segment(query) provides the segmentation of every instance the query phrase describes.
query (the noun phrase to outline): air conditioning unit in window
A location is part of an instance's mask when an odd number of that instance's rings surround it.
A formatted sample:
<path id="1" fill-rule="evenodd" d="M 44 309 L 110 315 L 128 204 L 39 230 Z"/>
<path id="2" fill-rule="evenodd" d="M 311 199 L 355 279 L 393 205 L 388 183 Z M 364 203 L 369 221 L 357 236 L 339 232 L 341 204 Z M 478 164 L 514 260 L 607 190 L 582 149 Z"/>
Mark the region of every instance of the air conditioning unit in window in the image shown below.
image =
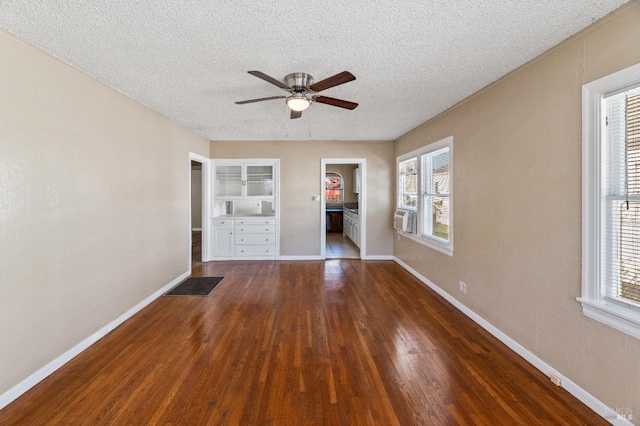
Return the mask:
<path id="1" fill-rule="evenodd" d="M 396 230 L 400 232 L 409 233 L 415 233 L 415 213 L 413 210 L 401 209 L 396 209 L 393 219 L 393 225 Z"/>

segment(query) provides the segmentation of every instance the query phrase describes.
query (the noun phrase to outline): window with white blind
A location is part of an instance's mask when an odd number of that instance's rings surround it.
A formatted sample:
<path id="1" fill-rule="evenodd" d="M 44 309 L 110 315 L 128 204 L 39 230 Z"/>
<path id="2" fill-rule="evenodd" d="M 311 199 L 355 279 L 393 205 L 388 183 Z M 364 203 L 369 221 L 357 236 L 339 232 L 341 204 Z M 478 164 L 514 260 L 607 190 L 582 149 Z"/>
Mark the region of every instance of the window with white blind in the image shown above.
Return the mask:
<path id="1" fill-rule="evenodd" d="M 452 255 L 453 251 L 451 201 L 452 152 L 453 138 L 449 137 L 398 157 L 398 207 L 415 210 L 417 217 L 417 234 L 403 234 L 404 236 L 422 243 L 446 254 Z"/>
<path id="2" fill-rule="evenodd" d="M 626 333 L 640 337 L 640 64 L 583 86 L 583 286 L 581 300 L 585 315 L 610 325 Z"/>
<path id="3" fill-rule="evenodd" d="M 417 190 L 418 187 L 417 182 L 417 157 L 412 157 L 403 161 L 399 162 L 399 198 L 398 207 L 409 209 L 416 210 L 418 201 Z"/>
<path id="4" fill-rule="evenodd" d="M 423 199 L 422 208 L 424 212 L 423 218 L 422 234 L 427 237 L 435 239 L 442 244 L 447 245 L 449 240 L 450 228 L 450 151 L 450 147 L 446 147 L 421 156 L 422 160 L 422 174 L 423 180 L 422 191 Z"/>

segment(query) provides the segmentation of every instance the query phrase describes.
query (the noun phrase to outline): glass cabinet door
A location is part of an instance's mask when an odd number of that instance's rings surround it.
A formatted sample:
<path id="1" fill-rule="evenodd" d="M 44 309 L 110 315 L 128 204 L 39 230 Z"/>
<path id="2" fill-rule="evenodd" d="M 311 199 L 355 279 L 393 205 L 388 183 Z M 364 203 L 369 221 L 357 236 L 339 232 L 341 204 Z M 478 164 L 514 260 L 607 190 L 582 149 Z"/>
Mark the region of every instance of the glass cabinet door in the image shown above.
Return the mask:
<path id="1" fill-rule="evenodd" d="M 215 168 L 215 196 L 220 197 L 242 197 L 242 165 L 217 165 Z"/>
<path id="2" fill-rule="evenodd" d="M 273 196 L 273 165 L 247 165 L 246 168 L 246 196 L 249 197 Z"/>

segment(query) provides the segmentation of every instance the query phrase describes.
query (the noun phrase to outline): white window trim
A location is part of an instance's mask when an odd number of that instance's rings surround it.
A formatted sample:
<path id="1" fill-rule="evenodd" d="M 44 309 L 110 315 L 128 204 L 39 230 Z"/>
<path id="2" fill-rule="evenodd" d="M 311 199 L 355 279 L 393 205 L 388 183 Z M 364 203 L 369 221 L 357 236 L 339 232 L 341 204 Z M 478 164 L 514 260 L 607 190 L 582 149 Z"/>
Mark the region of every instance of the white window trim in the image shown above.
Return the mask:
<path id="1" fill-rule="evenodd" d="M 601 173 L 601 125 L 603 112 L 601 107 L 604 96 L 609 93 L 640 82 L 640 64 L 636 65 L 586 84 L 582 87 L 582 172 L 583 178 L 582 201 L 582 295 L 576 299 L 582 304 L 584 315 L 640 339 L 640 312 L 635 306 L 612 302 L 605 299 L 600 280 L 600 251 Z"/>
<path id="2" fill-rule="evenodd" d="M 417 180 L 418 188 L 418 196 L 416 212 L 417 233 L 409 233 L 401 232 L 402 236 L 422 244 L 449 256 L 453 256 L 454 247 L 453 246 L 454 227 L 453 218 L 453 162 L 453 137 L 450 136 L 423 147 L 397 157 L 396 160 L 396 188 L 399 193 L 399 163 L 413 157 L 417 157 L 418 178 Z M 450 211 L 449 220 L 450 225 L 449 240 L 446 244 L 435 239 L 422 236 L 421 212 L 424 211 L 422 204 L 423 203 L 422 190 L 422 173 L 421 156 L 427 154 L 443 149 L 443 148 L 449 148 L 450 156 L 449 172 L 450 176 L 449 207 Z M 396 204 L 399 207 L 401 194 L 397 193 Z"/>

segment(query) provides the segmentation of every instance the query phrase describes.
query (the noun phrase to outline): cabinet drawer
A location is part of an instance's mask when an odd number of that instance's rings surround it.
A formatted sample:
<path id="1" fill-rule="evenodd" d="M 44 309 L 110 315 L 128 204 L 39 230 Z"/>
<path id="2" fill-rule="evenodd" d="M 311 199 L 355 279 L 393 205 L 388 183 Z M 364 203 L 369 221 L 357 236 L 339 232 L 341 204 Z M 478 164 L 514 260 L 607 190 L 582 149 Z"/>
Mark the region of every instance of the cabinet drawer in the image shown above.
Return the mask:
<path id="1" fill-rule="evenodd" d="M 239 234 L 275 234 L 275 225 L 235 225 L 235 232 Z"/>
<path id="2" fill-rule="evenodd" d="M 236 245 L 235 248 L 235 256 L 275 256 L 275 246 L 264 246 L 258 245 L 254 246 L 246 245 L 248 246 Z"/>
<path id="3" fill-rule="evenodd" d="M 240 245 L 275 245 L 275 234 L 235 234 L 235 244 Z"/>
<path id="4" fill-rule="evenodd" d="M 233 220 L 225 219 L 216 219 L 213 221 L 213 225 L 216 227 L 231 227 L 234 225 L 234 221 Z"/>
<path id="5" fill-rule="evenodd" d="M 271 226 L 275 225 L 275 218 L 266 218 L 264 219 L 243 219 L 237 220 L 235 221 L 236 225 L 271 225 Z"/>

